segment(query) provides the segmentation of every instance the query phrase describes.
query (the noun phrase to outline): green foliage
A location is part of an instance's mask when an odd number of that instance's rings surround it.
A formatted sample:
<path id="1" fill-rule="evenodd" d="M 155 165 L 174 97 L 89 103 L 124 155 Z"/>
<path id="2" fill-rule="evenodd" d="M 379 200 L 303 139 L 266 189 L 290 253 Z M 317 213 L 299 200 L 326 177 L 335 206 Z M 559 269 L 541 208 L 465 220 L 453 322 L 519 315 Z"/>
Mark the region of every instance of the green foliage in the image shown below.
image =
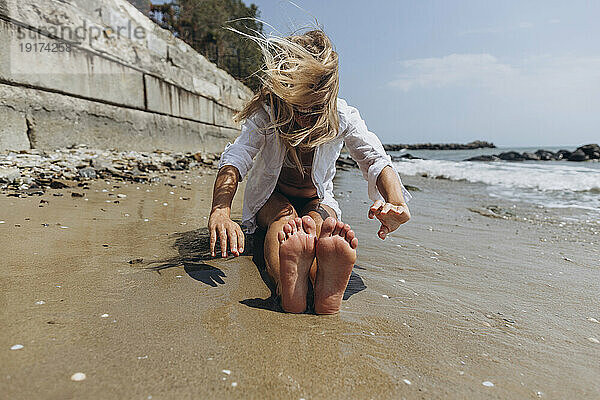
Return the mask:
<path id="1" fill-rule="evenodd" d="M 260 14 L 258 8 L 254 3 L 247 7 L 242 0 L 175 0 L 167 4 L 152 4 L 150 17 L 161 26 L 171 31 L 178 37 L 185 41 L 200 53 L 254 90 L 258 89 L 260 82 L 254 74 L 262 65 L 262 56 L 257 46 L 251 41 L 238 34 L 225 29 L 224 26 L 230 26 L 242 32 L 254 35 L 252 30 L 262 33 L 263 26 L 260 22 L 250 19 L 231 21 L 241 18 L 258 18 Z"/>

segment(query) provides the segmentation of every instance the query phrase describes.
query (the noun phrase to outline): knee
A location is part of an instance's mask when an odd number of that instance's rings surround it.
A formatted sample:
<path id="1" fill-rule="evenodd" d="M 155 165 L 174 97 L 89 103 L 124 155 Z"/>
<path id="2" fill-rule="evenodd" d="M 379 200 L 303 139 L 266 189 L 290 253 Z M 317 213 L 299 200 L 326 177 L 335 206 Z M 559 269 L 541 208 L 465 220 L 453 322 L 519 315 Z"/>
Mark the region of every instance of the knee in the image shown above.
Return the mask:
<path id="1" fill-rule="evenodd" d="M 287 210 L 278 214 L 269 225 L 268 232 L 277 232 L 282 229 L 285 224 L 292 219 L 293 219 L 299 216 L 294 209 L 290 205 L 290 210 Z"/>

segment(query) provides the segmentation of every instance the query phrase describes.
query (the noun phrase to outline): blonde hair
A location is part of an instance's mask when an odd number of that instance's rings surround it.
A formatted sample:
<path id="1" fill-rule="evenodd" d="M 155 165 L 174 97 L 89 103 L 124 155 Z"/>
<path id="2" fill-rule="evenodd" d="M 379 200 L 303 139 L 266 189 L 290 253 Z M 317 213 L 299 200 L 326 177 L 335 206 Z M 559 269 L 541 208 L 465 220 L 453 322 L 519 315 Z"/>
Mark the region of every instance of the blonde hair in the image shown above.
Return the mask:
<path id="1" fill-rule="evenodd" d="M 264 64 L 259 73 L 261 87 L 257 92 L 234 117 L 234 121 L 240 122 L 250 117 L 266 103 L 271 107 L 272 119 L 267 128 L 275 128 L 300 171 L 304 173 L 296 150 L 308 151 L 335 138 L 339 128 L 339 121 L 337 109 L 337 97 L 339 89 L 338 54 L 334 51 L 332 43 L 322 30 L 316 29 L 301 34 L 284 37 L 272 36 L 267 38 L 244 35 L 258 43 L 263 54 Z M 305 127 L 300 127 L 294 122 L 297 116 L 310 117 L 312 123 Z"/>

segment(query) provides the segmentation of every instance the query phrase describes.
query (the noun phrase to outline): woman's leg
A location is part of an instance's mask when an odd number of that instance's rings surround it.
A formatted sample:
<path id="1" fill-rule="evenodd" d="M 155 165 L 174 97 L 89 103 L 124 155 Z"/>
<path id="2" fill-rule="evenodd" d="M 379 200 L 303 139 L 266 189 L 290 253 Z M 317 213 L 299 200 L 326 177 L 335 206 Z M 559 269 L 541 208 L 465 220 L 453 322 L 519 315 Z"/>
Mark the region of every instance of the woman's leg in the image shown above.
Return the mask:
<path id="1" fill-rule="evenodd" d="M 335 213 L 330 207 L 319 204 L 318 198 L 305 206 L 300 215 L 307 215 L 315 221 L 317 230 L 316 256 L 309 274 L 314 287 L 314 295 L 315 313 L 320 314 L 333 314 L 338 312 L 341 306 L 343 295 L 349 280 L 356 257 L 357 240 L 349 225 L 337 220 Z"/>
<path id="2" fill-rule="evenodd" d="M 298 214 L 287 198 L 281 193 L 274 191 L 272 195 L 258 212 L 256 218 L 258 226 L 266 231 L 264 246 L 264 255 L 267 271 L 277 285 L 277 293 L 280 294 L 279 271 L 279 249 L 278 232 L 282 231 L 284 225 L 292 219 L 298 217 Z"/>
<path id="3" fill-rule="evenodd" d="M 316 239 L 314 222 L 309 218 L 299 219 L 295 210 L 286 197 L 280 193 L 274 192 L 271 197 L 261 209 L 257 215 L 257 223 L 266 230 L 264 249 L 265 260 L 268 273 L 277 284 L 277 292 L 281 297 L 282 308 L 287 312 L 300 313 L 306 311 L 306 298 L 308 287 L 308 273 L 315 257 L 315 245 Z"/>
<path id="4" fill-rule="evenodd" d="M 328 217 L 338 218 L 334 210 L 330 207 L 326 205 L 322 205 L 319 198 L 316 199 L 312 200 L 304 206 L 299 215 L 304 216 L 306 215 L 310 217 L 314 220 L 316 227 L 316 236 L 319 237 L 320 236 L 321 228 L 324 220 Z M 309 276 L 314 287 L 317 268 L 317 262 L 316 257 L 311 267 Z"/>

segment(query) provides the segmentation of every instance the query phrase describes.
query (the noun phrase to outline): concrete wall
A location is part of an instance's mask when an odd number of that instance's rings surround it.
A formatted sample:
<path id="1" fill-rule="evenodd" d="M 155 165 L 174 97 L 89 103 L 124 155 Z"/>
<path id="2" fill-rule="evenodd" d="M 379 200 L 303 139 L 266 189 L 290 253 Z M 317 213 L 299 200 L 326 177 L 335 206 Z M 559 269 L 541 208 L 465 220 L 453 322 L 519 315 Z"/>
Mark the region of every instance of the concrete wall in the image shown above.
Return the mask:
<path id="1" fill-rule="evenodd" d="M 126 148 L 138 150 L 219 151 L 238 134 L 238 127 L 230 118 L 253 95 L 249 89 L 200 55 L 189 46 L 152 22 L 125 0 L 0 0 L 0 149 L 53 148 L 83 143 L 97 147 Z"/>

